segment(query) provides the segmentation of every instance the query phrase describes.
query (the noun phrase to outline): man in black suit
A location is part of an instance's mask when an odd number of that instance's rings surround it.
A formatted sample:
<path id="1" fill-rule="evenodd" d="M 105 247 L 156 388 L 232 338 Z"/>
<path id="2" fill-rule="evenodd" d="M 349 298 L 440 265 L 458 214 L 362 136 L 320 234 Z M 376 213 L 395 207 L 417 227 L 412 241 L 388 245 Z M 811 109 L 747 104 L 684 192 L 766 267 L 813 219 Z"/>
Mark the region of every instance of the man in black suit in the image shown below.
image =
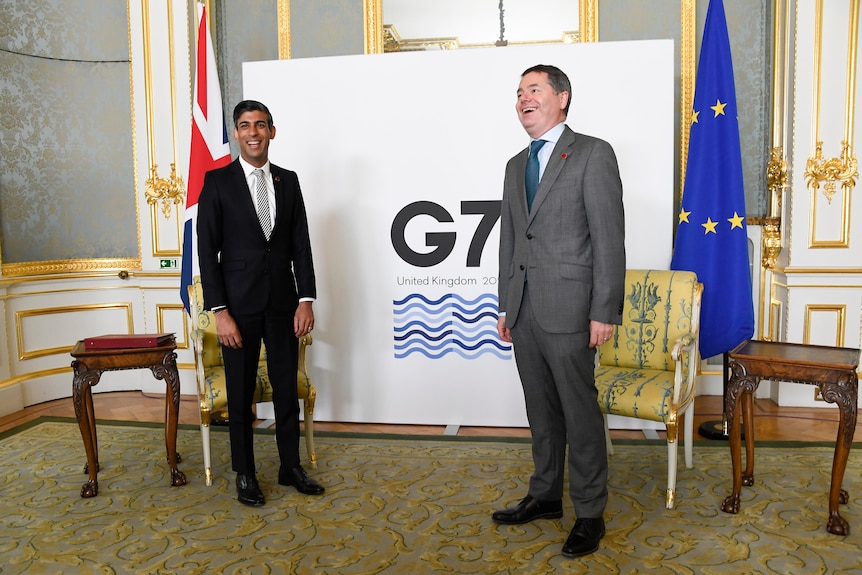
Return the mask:
<path id="1" fill-rule="evenodd" d="M 276 131 L 269 109 L 260 102 L 248 100 L 239 103 L 233 111 L 234 137 L 240 147 L 240 156 L 229 165 L 206 173 L 198 205 L 198 225 L 199 259 L 205 307 L 214 312 L 225 365 L 232 463 L 239 501 L 252 506 L 264 505 L 265 500 L 256 477 L 253 447 L 253 394 L 255 389 L 261 342 L 265 343 L 276 421 L 276 437 L 280 461 L 278 484 L 295 486 L 302 493 L 316 495 L 324 492 L 324 487 L 307 475 L 299 461 L 299 406 L 297 394 L 298 338 L 310 333 L 314 324 L 312 303 L 316 297 L 316 284 L 305 207 L 296 173 L 271 164 L 268 158 L 269 143 Z"/>

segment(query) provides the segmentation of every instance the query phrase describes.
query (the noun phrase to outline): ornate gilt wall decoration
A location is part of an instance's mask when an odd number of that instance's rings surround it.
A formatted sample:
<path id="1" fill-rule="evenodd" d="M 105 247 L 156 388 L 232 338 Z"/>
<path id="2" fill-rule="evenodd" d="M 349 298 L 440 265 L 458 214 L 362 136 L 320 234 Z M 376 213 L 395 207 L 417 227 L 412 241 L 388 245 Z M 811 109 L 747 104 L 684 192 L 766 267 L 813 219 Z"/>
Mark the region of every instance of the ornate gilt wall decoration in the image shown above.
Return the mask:
<path id="1" fill-rule="evenodd" d="M 171 170 L 168 178 L 160 178 L 158 175 L 158 167 L 155 163 L 150 169 L 150 175 L 145 184 L 145 194 L 148 204 L 155 207 L 160 205 L 163 217 L 170 220 L 173 212 L 177 206 L 184 205 L 186 192 L 183 179 L 176 171 L 176 167 L 175 163 L 171 163 Z"/>
<path id="2" fill-rule="evenodd" d="M 767 166 L 767 186 L 773 202 L 771 208 L 771 216 L 762 219 L 762 266 L 767 269 L 773 269 L 782 248 L 781 233 L 782 194 L 788 183 L 787 163 L 783 156 L 783 147 L 776 147 L 771 150 L 771 158 Z"/>
<path id="3" fill-rule="evenodd" d="M 383 25 L 383 53 L 397 52 L 424 51 L 429 49 L 453 50 L 461 47 L 459 40 L 455 37 L 445 38 L 430 38 L 402 39 L 394 25 Z"/>
<path id="4" fill-rule="evenodd" d="M 809 189 L 816 193 L 820 188 L 821 183 L 823 183 L 823 194 L 830 205 L 838 187 L 837 185 L 840 181 L 842 191 L 847 195 L 855 186 L 857 176 L 858 178 L 857 161 L 846 141 L 842 141 L 842 152 L 840 158 L 825 158 L 823 152 L 823 141 L 817 141 L 815 155 L 807 160 L 805 173 Z"/>
<path id="5" fill-rule="evenodd" d="M 780 219 L 776 218 L 763 218 L 761 224 L 763 237 L 762 242 L 763 249 L 762 262 L 763 267 L 767 269 L 773 269 L 777 260 L 779 254 L 782 247 L 780 227 Z"/>

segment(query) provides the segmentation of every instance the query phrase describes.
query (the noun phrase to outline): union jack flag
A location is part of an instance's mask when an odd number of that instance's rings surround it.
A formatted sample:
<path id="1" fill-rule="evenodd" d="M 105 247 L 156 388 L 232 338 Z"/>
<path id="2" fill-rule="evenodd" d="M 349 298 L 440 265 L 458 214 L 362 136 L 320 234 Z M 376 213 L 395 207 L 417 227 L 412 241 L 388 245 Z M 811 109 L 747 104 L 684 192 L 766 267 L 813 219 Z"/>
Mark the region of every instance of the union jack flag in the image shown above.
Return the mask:
<path id="1" fill-rule="evenodd" d="M 196 226 L 197 206 L 206 171 L 230 164 L 231 159 L 215 57 L 204 4 L 198 4 L 200 12 L 193 97 L 193 116 L 191 130 L 190 158 L 183 239 L 180 295 L 186 310 L 189 311 L 188 287 L 192 282 L 192 278 L 199 273 Z"/>

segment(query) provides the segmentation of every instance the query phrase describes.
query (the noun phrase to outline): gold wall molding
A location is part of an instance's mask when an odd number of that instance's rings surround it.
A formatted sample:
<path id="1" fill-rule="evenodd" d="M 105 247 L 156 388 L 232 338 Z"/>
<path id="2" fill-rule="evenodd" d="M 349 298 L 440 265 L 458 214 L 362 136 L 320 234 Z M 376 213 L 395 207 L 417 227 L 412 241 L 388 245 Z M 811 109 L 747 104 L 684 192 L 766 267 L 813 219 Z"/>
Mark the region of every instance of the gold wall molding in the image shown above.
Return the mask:
<path id="1" fill-rule="evenodd" d="M 820 136 L 820 121 L 823 53 L 824 0 L 815 0 L 814 67 L 814 92 L 812 105 L 814 112 L 813 130 L 814 154 L 808 158 L 804 175 L 811 197 L 809 240 L 809 248 L 849 248 L 850 212 L 850 195 L 855 186 L 858 175 L 857 161 L 853 149 L 853 138 L 855 127 L 856 64 L 858 48 L 858 29 L 860 0 L 851 0 L 850 5 L 846 76 L 844 138 L 841 142 L 841 153 L 839 157 L 827 158 L 822 151 L 824 143 Z M 839 239 L 823 240 L 818 239 L 816 227 L 817 217 L 817 202 L 821 185 L 823 195 L 829 205 L 840 188 L 843 198 Z"/>
<path id="2" fill-rule="evenodd" d="M 581 42 L 599 42 L 599 23 L 598 0 L 579 0 L 579 38 Z"/>
<path id="3" fill-rule="evenodd" d="M 382 0 L 364 0 L 365 19 L 364 46 L 365 54 L 382 54 L 384 51 L 384 43 L 383 20 Z"/>
<path id="4" fill-rule="evenodd" d="M 31 262 L 11 264 L 3 264 L 3 277 L 13 277 L 48 274 L 83 272 L 108 269 L 124 270 L 131 269 L 141 269 L 141 258 L 128 258 L 126 259 L 87 259 L 61 260 L 38 262 Z M 55 280 L 56 276 L 48 279 Z"/>
<path id="5" fill-rule="evenodd" d="M 278 48 L 279 59 L 291 59 L 291 54 L 290 14 L 290 0 L 277 0 Z M 378 2 L 381 0 L 375 0 Z"/>
<path id="6" fill-rule="evenodd" d="M 430 48 L 442 50 L 451 50 L 465 48 L 493 47 L 497 44 L 492 42 L 482 43 L 461 43 L 458 37 L 420 38 L 403 39 L 398 32 L 394 25 L 386 24 L 383 28 L 383 53 L 425 51 Z M 506 46 L 527 45 L 557 44 L 559 43 L 570 44 L 579 42 L 580 36 L 578 31 L 564 31 L 559 40 L 521 41 L 506 41 Z"/>
<path id="7" fill-rule="evenodd" d="M 783 213 L 783 194 L 788 185 L 788 175 L 787 162 L 784 155 L 785 135 L 784 125 L 787 107 L 786 70 L 789 64 L 787 58 L 788 53 L 789 23 L 787 17 L 787 3 L 791 0 L 774 0 L 773 11 L 773 67 L 771 105 L 773 129 L 772 138 L 772 148 L 767 166 L 767 186 L 770 202 L 767 216 L 764 220 L 762 240 L 762 267 L 773 270 L 782 248 L 781 224 Z"/>
<path id="8" fill-rule="evenodd" d="M 842 304 L 805 304 L 805 316 L 803 326 L 803 343 L 807 344 L 811 344 L 811 330 L 813 317 L 817 314 L 822 315 L 835 315 L 835 337 L 834 342 L 830 342 L 826 345 L 832 345 L 838 347 L 844 347 L 844 334 L 846 330 L 846 314 L 847 306 Z"/>
<path id="9" fill-rule="evenodd" d="M 417 51 L 432 48 L 447 50 L 461 48 L 491 47 L 497 45 L 493 42 L 483 43 L 461 43 L 457 37 L 417 38 L 405 39 L 401 37 L 394 25 L 383 25 L 383 0 L 363 0 L 365 12 L 365 54 L 374 54 L 393 52 Z M 579 31 L 563 31 L 559 40 L 507 41 L 505 45 L 525 45 L 588 42 L 598 41 L 598 0 L 579 0 Z M 279 0 L 279 7 L 283 3 L 290 0 Z M 278 24 L 281 30 L 281 19 Z M 695 0 L 682 0 L 691 2 Z"/>
<path id="10" fill-rule="evenodd" d="M 679 197 L 681 202 L 684 189 L 689 145 L 690 129 L 696 78 L 696 0 L 681 0 L 680 11 L 681 38 L 680 44 L 680 182 Z"/>
<path id="11" fill-rule="evenodd" d="M 189 349 L 189 341 L 188 337 L 189 331 L 188 319 L 189 315 L 186 312 L 183 304 L 156 304 L 155 310 L 156 314 L 156 333 L 172 332 L 167 327 L 166 314 L 171 314 L 180 317 L 182 326 L 181 333 L 174 332 L 176 336 L 177 349 Z"/>
<path id="12" fill-rule="evenodd" d="M 832 267 L 828 268 L 806 267 L 788 267 L 783 270 L 783 272 L 788 275 L 793 275 L 797 274 L 802 275 L 827 275 L 831 274 L 848 275 L 853 275 L 862 274 L 862 268 L 844 267 L 840 268 Z M 834 284 L 829 284 L 816 287 L 843 287 L 841 286 L 834 286 Z"/>
<path id="13" fill-rule="evenodd" d="M 159 177 L 156 158 L 155 102 L 153 84 L 152 42 L 150 21 L 151 17 L 149 0 L 142 0 L 143 70 L 146 119 L 146 130 L 148 145 L 148 168 L 149 176 L 145 182 L 145 199 L 152 209 L 157 206 L 161 208 L 161 213 L 154 209 L 150 210 L 150 221 L 153 256 L 177 256 L 181 254 L 180 225 L 172 226 L 170 230 L 176 234 L 172 239 L 176 247 L 168 249 L 162 248 L 160 219 L 171 221 L 175 215 L 178 222 L 182 219 L 181 215 L 184 210 L 186 192 L 184 180 L 177 172 L 176 167 L 179 162 L 178 145 L 179 135 L 178 131 L 176 103 L 175 58 L 173 1 L 166 1 L 167 14 L 168 60 L 168 79 L 170 95 L 171 141 L 173 163 L 170 164 L 170 171 L 167 177 Z"/>
<path id="14" fill-rule="evenodd" d="M 10 387 L 29 381 L 51 376 L 64 374 L 73 372 L 71 366 L 68 367 L 56 368 L 32 372 L 26 374 L 22 374 L 2 381 L 0 381 L 0 389 Z"/>
<path id="15" fill-rule="evenodd" d="M 73 349 L 74 341 L 70 345 L 34 350 L 26 350 L 24 340 L 24 321 L 28 318 L 48 315 L 110 310 L 118 310 L 125 311 L 128 333 L 134 333 L 133 311 L 131 302 L 87 304 L 77 306 L 67 306 L 48 308 L 36 308 L 19 311 L 15 313 L 15 327 L 18 350 L 18 359 L 22 361 L 50 355 L 67 354 Z"/>

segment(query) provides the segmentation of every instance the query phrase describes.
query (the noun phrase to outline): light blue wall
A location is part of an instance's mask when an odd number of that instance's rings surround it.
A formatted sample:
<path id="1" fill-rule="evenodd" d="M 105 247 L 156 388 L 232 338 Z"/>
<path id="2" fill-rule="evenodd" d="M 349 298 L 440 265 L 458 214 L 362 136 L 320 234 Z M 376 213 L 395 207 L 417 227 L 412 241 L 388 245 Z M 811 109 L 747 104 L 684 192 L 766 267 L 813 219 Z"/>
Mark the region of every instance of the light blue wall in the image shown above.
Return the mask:
<path id="1" fill-rule="evenodd" d="M 0 255 L 4 264 L 87 258 L 136 258 L 139 254 L 135 204 L 130 93 L 130 69 L 126 1 L 114 0 L 32 0 L 25 2 L 0 1 L 0 225 Z"/>

